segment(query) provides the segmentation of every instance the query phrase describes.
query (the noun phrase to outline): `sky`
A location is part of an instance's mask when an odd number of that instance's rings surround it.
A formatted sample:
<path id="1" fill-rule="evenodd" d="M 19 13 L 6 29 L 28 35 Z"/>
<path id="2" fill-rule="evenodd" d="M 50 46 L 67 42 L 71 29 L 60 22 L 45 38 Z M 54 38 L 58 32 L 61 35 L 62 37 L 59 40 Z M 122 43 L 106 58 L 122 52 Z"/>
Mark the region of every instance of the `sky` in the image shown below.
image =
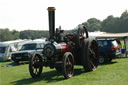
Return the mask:
<path id="1" fill-rule="evenodd" d="M 87 21 L 90 18 L 96 18 L 100 20 L 102 20 L 106 18 L 107 16 L 112 15 L 115 17 L 120 17 L 121 14 L 126 10 L 128 10 L 128 0 L 0 0 L 0 28 L 9 28 L 10 30 L 14 30 L 14 29 L 19 31 L 26 30 L 47 30 L 49 29 L 48 24 L 48 13 L 47 8 L 50 7 L 54 7 L 56 8 L 55 15 L 55 27 L 58 28 L 61 24 L 61 28 L 64 30 L 67 30 L 74 29 L 77 25 Z"/>

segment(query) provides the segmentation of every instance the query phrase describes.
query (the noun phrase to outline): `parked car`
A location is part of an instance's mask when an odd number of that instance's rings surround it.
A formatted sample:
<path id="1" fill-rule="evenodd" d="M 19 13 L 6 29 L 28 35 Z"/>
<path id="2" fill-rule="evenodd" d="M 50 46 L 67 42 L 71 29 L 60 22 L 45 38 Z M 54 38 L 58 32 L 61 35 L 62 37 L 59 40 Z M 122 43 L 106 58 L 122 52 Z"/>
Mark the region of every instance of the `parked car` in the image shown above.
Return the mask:
<path id="1" fill-rule="evenodd" d="M 111 62 L 113 58 L 117 57 L 115 56 L 120 56 L 121 52 L 120 51 L 120 45 L 118 44 L 119 40 L 118 42 L 114 39 L 97 39 L 98 44 L 99 48 L 99 56 L 100 54 L 99 59 L 99 63 L 101 64 L 109 62 Z"/>
<path id="2" fill-rule="evenodd" d="M 11 58 L 14 62 L 19 63 L 21 61 L 29 61 L 29 59 L 33 53 L 34 55 L 35 51 L 36 53 L 39 52 L 37 53 L 42 54 L 43 49 L 45 42 L 43 41 L 44 42 L 40 41 L 41 42 L 37 41 L 34 41 L 24 44 L 20 50 L 14 53 L 13 53 Z"/>

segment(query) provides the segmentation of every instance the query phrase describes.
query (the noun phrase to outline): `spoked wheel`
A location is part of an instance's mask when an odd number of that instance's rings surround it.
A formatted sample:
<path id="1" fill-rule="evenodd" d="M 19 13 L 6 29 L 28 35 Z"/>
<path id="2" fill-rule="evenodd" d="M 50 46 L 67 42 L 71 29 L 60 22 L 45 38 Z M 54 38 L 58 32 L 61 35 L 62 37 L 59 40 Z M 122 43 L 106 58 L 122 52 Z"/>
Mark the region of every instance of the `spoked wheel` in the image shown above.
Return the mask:
<path id="1" fill-rule="evenodd" d="M 63 76 L 64 74 L 65 79 L 71 78 L 73 76 L 74 72 L 74 58 L 72 54 L 73 53 L 67 52 L 66 52 L 63 57 L 62 66 Z"/>
<path id="2" fill-rule="evenodd" d="M 99 60 L 98 56 L 99 58 L 98 53 L 98 45 L 96 41 L 97 40 L 91 39 L 85 39 L 82 46 L 82 52 L 81 50 L 82 54 L 82 63 L 85 71 L 87 72 L 91 71 L 96 70 L 96 69 L 98 65 Z"/>
<path id="3" fill-rule="evenodd" d="M 78 39 L 77 38 L 78 42 L 78 44 L 81 48 L 82 44 L 82 41 L 86 38 L 88 38 L 88 32 L 86 27 L 84 26 L 80 26 L 82 27 L 79 27 L 77 31 L 77 35 Z"/>
<path id="4" fill-rule="evenodd" d="M 29 63 L 29 70 L 30 74 L 32 77 L 33 78 L 39 77 L 41 74 L 43 66 L 41 65 L 42 61 L 42 59 L 40 55 L 38 54 L 36 54 L 32 56 Z"/>

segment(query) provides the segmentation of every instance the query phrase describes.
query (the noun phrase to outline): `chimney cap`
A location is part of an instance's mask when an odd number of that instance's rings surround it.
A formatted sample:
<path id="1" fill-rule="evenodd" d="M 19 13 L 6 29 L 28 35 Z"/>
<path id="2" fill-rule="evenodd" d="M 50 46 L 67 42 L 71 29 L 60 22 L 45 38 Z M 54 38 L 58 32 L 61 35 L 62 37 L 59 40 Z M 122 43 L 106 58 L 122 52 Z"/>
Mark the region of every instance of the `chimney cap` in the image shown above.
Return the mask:
<path id="1" fill-rule="evenodd" d="M 55 7 L 48 7 L 47 11 L 48 9 L 48 11 L 52 11 L 56 10 Z"/>

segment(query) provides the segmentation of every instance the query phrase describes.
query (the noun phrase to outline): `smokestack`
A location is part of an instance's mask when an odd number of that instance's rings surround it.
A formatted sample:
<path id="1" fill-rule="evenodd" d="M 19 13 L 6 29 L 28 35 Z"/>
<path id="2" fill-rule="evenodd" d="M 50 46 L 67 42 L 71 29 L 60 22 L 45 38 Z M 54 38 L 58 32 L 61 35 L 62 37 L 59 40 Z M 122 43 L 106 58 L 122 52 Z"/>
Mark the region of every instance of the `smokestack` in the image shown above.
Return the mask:
<path id="1" fill-rule="evenodd" d="M 47 11 L 48 9 L 49 19 L 49 39 L 54 39 L 55 31 L 55 9 L 56 11 L 55 7 L 48 7 Z"/>

